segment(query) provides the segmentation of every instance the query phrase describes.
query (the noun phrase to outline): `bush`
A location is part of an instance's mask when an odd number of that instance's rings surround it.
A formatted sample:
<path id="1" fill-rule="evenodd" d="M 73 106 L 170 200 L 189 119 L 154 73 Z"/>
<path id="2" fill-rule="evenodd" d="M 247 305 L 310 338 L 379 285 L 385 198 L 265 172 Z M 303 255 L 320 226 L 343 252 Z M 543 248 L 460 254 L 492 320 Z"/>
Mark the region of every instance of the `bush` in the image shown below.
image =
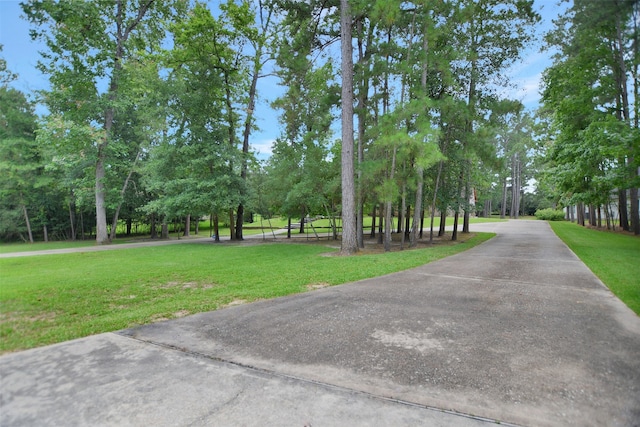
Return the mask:
<path id="1" fill-rule="evenodd" d="M 546 209 L 538 210 L 535 213 L 536 218 L 540 220 L 556 221 L 560 221 L 564 220 L 565 216 L 564 212 L 561 210 L 556 210 L 549 208 Z"/>

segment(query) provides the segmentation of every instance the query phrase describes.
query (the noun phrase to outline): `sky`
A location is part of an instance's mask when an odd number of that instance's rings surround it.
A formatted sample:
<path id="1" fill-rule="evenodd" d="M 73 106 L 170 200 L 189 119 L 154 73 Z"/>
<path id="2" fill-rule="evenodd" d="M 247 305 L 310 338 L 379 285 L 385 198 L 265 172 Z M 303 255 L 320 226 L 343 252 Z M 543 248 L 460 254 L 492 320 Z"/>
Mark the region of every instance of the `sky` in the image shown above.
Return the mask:
<path id="1" fill-rule="evenodd" d="M 12 83 L 12 86 L 28 95 L 32 94 L 36 91 L 48 88 L 48 80 L 36 68 L 40 50 L 44 50 L 44 46 L 32 41 L 29 35 L 29 24 L 21 16 L 20 0 L 0 0 L 0 44 L 4 45 L 1 54 L 7 62 L 7 68 L 18 75 L 18 79 Z M 521 100 L 528 110 L 534 110 L 539 105 L 540 97 L 539 91 L 541 75 L 545 68 L 551 65 L 550 52 L 540 53 L 540 42 L 533 45 L 524 52 L 521 60 L 516 62 L 507 72 L 515 88 L 504 91 L 509 98 Z M 274 78 L 259 82 L 260 99 L 255 111 L 258 126 L 260 130 L 252 135 L 252 147 L 263 157 L 271 154 L 271 144 L 280 134 L 277 112 L 269 108 L 269 102 L 282 91 Z M 535 9 L 542 15 L 542 21 L 536 28 L 536 32 L 539 37 L 545 32 L 552 28 L 552 22 L 566 6 L 558 6 L 558 0 L 535 0 Z M 42 114 L 42 108 L 35 111 Z"/>

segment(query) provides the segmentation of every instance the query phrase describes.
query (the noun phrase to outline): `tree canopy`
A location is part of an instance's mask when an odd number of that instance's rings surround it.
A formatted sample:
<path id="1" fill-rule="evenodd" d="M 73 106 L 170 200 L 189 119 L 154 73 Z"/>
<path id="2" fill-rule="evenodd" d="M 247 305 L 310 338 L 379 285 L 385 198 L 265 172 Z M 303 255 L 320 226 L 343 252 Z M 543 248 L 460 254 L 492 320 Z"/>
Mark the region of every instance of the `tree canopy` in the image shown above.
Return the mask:
<path id="1" fill-rule="evenodd" d="M 506 72 L 531 42 L 540 17 L 529 0 L 480 0 L 399 2 L 391 0 L 317 2 L 230 0 L 206 3 L 180 1 L 29 1 L 23 3 L 25 15 L 32 25 L 32 36 L 47 43 L 38 67 L 50 79 L 51 89 L 39 95 L 49 111 L 37 121 L 28 98 L 8 86 L 13 76 L 0 61 L 2 129 L 3 175 L 2 239 L 28 238 L 29 221 L 62 239 L 91 234 L 100 245 L 115 239 L 119 223 L 163 224 L 182 220 L 188 234 L 190 218 L 210 217 L 216 228 L 220 220 L 232 229 L 231 239 L 242 239 L 243 219 L 252 212 L 290 217 L 327 216 L 342 223 L 342 254 L 353 254 L 364 245 L 364 216 L 375 217 L 370 234 L 390 249 L 393 238 L 413 246 L 422 236 L 425 215 L 460 218 L 466 233 L 471 215 L 496 213 L 517 217 L 528 208 L 524 188 L 534 178 L 545 200 L 562 205 L 610 206 L 610 194 L 617 194 L 621 225 L 637 230 L 638 144 L 638 4 L 633 1 L 612 1 L 601 7 L 590 1 L 577 0 L 546 37 L 548 47 L 556 50 L 553 66 L 544 73 L 544 106 L 534 118 L 519 102 L 502 97 L 500 88 L 508 84 Z M 269 158 L 259 161 L 252 153 L 260 98 L 276 80 L 281 92 L 269 105 L 279 113 L 279 129 Z"/>

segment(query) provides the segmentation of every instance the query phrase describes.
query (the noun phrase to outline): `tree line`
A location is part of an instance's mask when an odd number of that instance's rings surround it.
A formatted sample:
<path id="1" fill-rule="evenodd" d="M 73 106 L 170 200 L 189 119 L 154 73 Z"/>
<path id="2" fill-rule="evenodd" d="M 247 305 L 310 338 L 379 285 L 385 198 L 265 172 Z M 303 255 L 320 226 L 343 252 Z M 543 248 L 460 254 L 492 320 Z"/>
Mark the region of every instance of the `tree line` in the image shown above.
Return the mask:
<path id="1" fill-rule="evenodd" d="M 188 232 L 190 219 L 209 216 L 216 232 L 220 221 L 232 228 L 231 239 L 241 239 L 245 219 L 252 212 L 296 218 L 311 215 L 342 216 L 343 253 L 353 253 L 364 245 L 363 217 L 375 217 L 371 232 L 389 250 L 394 231 L 410 246 L 416 244 L 425 228 L 433 239 L 433 215 L 451 215 L 468 231 L 470 214 L 495 212 L 516 217 L 523 211 L 522 190 L 538 168 L 555 179 L 559 158 L 551 148 L 560 144 L 561 107 L 549 103 L 548 89 L 561 86 L 551 80 L 553 66 L 545 75 L 545 114 L 534 118 L 519 102 L 500 97 L 507 70 L 531 41 L 539 18 L 530 0 L 394 1 L 230 1 L 206 4 L 181 0 L 95 0 L 91 2 L 25 1 L 23 11 L 32 25 L 32 36 L 47 44 L 37 67 L 50 79 L 50 89 L 38 95 L 49 113 L 37 119 L 32 102 L 8 84 L 14 77 L 2 63 L 1 185 L 0 232 L 4 239 L 20 238 L 33 241 L 33 230 L 44 236 L 74 239 L 90 233 L 100 245 L 114 240 L 118 223 L 147 223 L 153 235 L 166 235 L 169 223 L 180 220 Z M 263 76 L 276 76 L 283 92 L 270 106 L 279 112 L 280 132 L 269 160 L 259 162 L 251 148 Z M 546 178 L 539 179 L 548 191 L 537 199 L 541 204 L 571 204 L 579 193 Z M 618 119 L 637 131 L 637 95 L 634 108 Z M 622 150 L 610 168 L 623 164 L 631 171 L 635 158 Z M 633 188 L 630 171 L 610 188 L 622 192 Z M 633 67 L 629 51 L 624 51 L 625 77 Z M 619 17 L 628 38 L 630 15 Z M 593 118 L 604 108 L 595 104 Z M 334 134 L 340 116 L 341 135 Z M 560 55 L 554 66 L 562 68 Z"/>
<path id="2" fill-rule="evenodd" d="M 590 225 L 601 226 L 604 220 L 607 228 L 612 228 L 614 219 L 618 219 L 621 228 L 640 235 L 638 191 L 640 187 L 640 74 L 638 68 L 640 61 L 640 3 L 636 0 L 616 0 L 608 1 L 574 0 L 571 8 L 555 22 L 555 29 L 546 35 L 547 46 L 555 49 L 553 65 L 546 70 L 543 79 L 543 104 L 540 115 L 546 129 L 546 139 L 542 143 L 543 164 L 539 178 L 548 193 L 555 195 L 556 202 L 562 206 L 570 206 L 569 215 L 583 225 L 588 211 Z"/>

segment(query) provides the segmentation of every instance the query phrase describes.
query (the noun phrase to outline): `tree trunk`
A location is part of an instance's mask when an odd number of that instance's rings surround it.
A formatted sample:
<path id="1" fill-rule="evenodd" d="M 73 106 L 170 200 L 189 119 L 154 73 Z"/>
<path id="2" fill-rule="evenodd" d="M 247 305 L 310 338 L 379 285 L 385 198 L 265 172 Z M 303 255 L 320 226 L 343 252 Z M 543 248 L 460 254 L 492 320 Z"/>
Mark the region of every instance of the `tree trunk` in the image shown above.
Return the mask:
<path id="1" fill-rule="evenodd" d="M 385 218 L 385 225 L 384 248 L 385 251 L 391 251 L 391 246 L 392 236 L 391 238 L 393 224 L 392 223 L 392 201 L 389 195 L 389 199 L 386 203 Z M 397 148 L 394 146 L 393 150 L 391 167 L 389 179 L 393 181 L 395 173 L 396 161 Z M 399 224 L 401 221 L 401 215 L 399 212 L 398 218 Z"/>
<path id="2" fill-rule="evenodd" d="M 231 209 L 229 209 L 229 224 L 230 236 L 230 240 L 235 240 L 234 225 L 234 211 L 231 207 Z"/>
<path id="3" fill-rule="evenodd" d="M 470 181 L 470 177 L 469 177 L 471 165 L 469 163 L 469 169 L 465 178 L 465 186 L 464 190 L 465 194 L 465 201 L 463 213 L 463 228 L 462 233 L 470 233 L 470 210 L 471 206 L 470 202 L 471 192 Z"/>
<path id="4" fill-rule="evenodd" d="M 400 229 L 401 237 L 401 243 L 400 247 L 403 251 L 406 238 L 406 229 L 407 231 L 406 224 L 405 225 L 404 230 Z M 404 188 L 402 198 L 400 210 L 401 211 L 406 213 L 407 209 L 406 204 L 406 198 L 404 192 Z M 398 223 L 399 222 L 399 228 L 403 228 L 400 225 L 403 221 L 402 222 L 399 217 Z M 409 220 L 409 218 L 405 213 L 405 218 Z M 406 223 L 406 219 L 404 222 Z"/>
<path id="5" fill-rule="evenodd" d="M 518 154 L 514 153 L 512 156 L 512 176 L 511 184 L 512 196 L 510 213 L 510 217 L 517 219 L 519 215 L 519 196 L 520 192 L 519 179 L 519 161 Z"/>
<path id="6" fill-rule="evenodd" d="M 391 233 L 392 225 L 391 221 L 392 217 L 392 202 L 387 200 L 385 208 L 385 214 L 384 237 L 384 251 L 387 252 L 391 250 Z"/>
<path id="7" fill-rule="evenodd" d="M 640 214 L 639 210 L 638 189 L 636 188 L 630 188 L 630 200 L 631 206 L 630 210 L 631 222 L 631 231 L 636 235 L 640 235 Z"/>
<path id="8" fill-rule="evenodd" d="M 358 32 L 358 39 L 357 43 L 358 49 L 358 62 L 360 65 L 360 74 L 359 78 L 361 86 L 358 95 L 357 103 L 358 131 L 357 156 L 358 163 L 357 174 L 356 202 L 357 206 L 357 220 L 356 224 L 357 232 L 357 242 L 359 248 L 364 248 L 364 192 L 362 180 L 362 165 L 364 161 L 364 150 L 365 128 L 367 112 L 369 85 L 369 81 L 367 77 L 369 54 L 364 51 L 363 43 L 362 24 L 363 20 L 357 20 Z M 373 35 L 373 31 L 374 25 L 369 25 L 367 36 L 367 47 L 370 46 Z"/>
<path id="9" fill-rule="evenodd" d="M 44 242 L 48 242 L 49 241 L 48 234 L 48 229 L 46 224 L 44 224 L 43 227 L 43 232 Z"/>
<path id="10" fill-rule="evenodd" d="M 100 143 L 98 147 L 98 161 L 96 165 L 95 180 L 96 213 L 96 243 L 100 245 L 109 243 L 109 239 L 107 229 L 107 225 L 105 199 L 106 192 L 104 184 L 105 178 L 105 156 L 104 152 L 106 147 L 104 143 Z"/>
<path id="11" fill-rule="evenodd" d="M 440 214 L 440 223 L 439 225 L 438 236 L 441 237 L 445 234 L 446 221 L 447 215 L 446 210 L 443 210 Z"/>
<path id="12" fill-rule="evenodd" d="M 75 213 L 75 203 L 73 199 L 73 191 L 71 194 L 71 198 L 69 202 L 69 212 L 71 236 L 70 237 L 72 241 L 76 241 L 76 235 L 75 220 L 76 222 Z"/>
<path id="13" fill-rule="evenodd" d="M 410 235 L 410 247 L 415 247 L 418 242 L 418 233 L 420 238 L 422 238 L 422 230 L 424 218 L 423 196 L 424 174 L 424 168 L 419 164 L 416 169 L 417 182 L 413 223 Z M 422 63 L 421 86 L 425 98 L 427 91 L 428 65 L 426 58 Z M 426 28 L 423 34 L 423 44 L 422 49 L 424 53 L 424 57 L 427 58 L 429 51 L 429 46 Z M 420 226 L 418 231 L 418 222 Z"/>
<path id="14" fill-rule="evenodd" d="M 586 225 L 585 224 L 584 219 L 584 203 L 582 202 L 578 202 L 576 206 L 577 211 L 576 214 L 577 223 L 582 226 Z"/>
<path id="15" fill-rule="evenodd" d="M 619 207 L 618 212 L 619 210 L 620 225 L 622 229 L 626 231 L 630 231 L 629 220 L 627 209 L 628 202 L 627 201 L 627 191 L 623 189 L 624 190 L 619 190 L 618 194 L 619 198 Z"/>
<path id="16" fill-rule="evenodd" d="M 407 205 L 406 208 L 404 233 L 405 237 L 409 237 L 410 236 L 411 224 L 411 209 L 410 205 Z"/>
<path id="17" fill-rule="evenodd" d="M 162 222 L 161 227 L 161 238 L 164 239 L 169 239 L 169 229 L 168 225 L 167 218 L 165 217 Z"/>
<path id="18" fill-rule="evenodd" d="M 385 213 L 385 206 L 381 201 L 379 208 L 379 212 L 378 231 L 378 236 L 377 243 L 382 245 L 384 236 L 383 235 L 383 228 Z"/>
<path id="19" fill-rule="evenodd" d="M 402 195 L 399 201 L 399 203 L 398 213 L 397 216 L 398 216 L 397 231 L 396 229 L 397 234 L 401 234 L 402 232 L 402 228 L 404 217 L 404 206 L 403 201 L 404 197 Z"/>
<path id="20" fill-rule="evenodd" d="M 439 164 L 438 173 L 436 177 L 436 182 L 435 186 L 431 205 L 430 228 L 430 235 L 429 242 L 432 244 L 433 240 L 434 218 L 435 214 L 437 198 L 437 194 L 439 187 L 440 180 L 444 162 L 441 160 Z"/>
<path id="21" fill-rule="evenodd" d="M 150 229 L 151 239 L 155 239 L 158 238 L 157 232 L 156 221 L 156 215 L 154 214 L 151 215 L 151 220 Z"/>
<path id="22" fill-rule="evenodd" d="M 287 234 L 287 238 L 290 239 L 291 239 L 291 216 L 288 216 Z"/>
<path id="23" fill-rule="evenodd" d="M 235 239 L 240 241 L 243 240 L 243 234 L 244 212 L 244 207 L 242 203 L 238 205 L 236 217 L 235 235 Z M 246 179 L 246 175 L 244 178 L 242 179 Z"/>
<path id="24" fill-rule="evenodd" d="M 505 220 L 506 216 L 506 212 L 507 194 L 507 178 L 505 177 L 503 179 L 502 186 L 502 190 L 501 209 L 500 218 Z"/>
<path id="25" fill-rule="evenodd" d="M 458 232 L 457 233 L 459 217 L 459 212 L 460 211 L 456 210 L 454 216 L 454 222 L 452 236 L 451 240 L 454 241 L 456 241 Z"/>
<path id="26" fill-rule="evenodd" d="M 375 227 L 376 229 L 376 211 L 377 205 L 375 204 L 373 204 L 372 213 L 372 223 L 371 227 L 370 236 L 371 238 L 375 238 L 376 234 Z"/>
<path id="27" fill-rule="evenodd" d="M 83 212 L 81 208 L 80 213 L 80 226 L 81 238 L 84 242 L 85 239 L 84 230 L 84 225 Z"/>
<path id="28" fill-rule="evenodd" d="M 219 218 L 217 214 L 214 214 L 213 217 L 213 227 L 215 239 L 213 239 L 217 242 L 220 242 L 219 225 Z"/>
<path id="29" fill-rule="evenodd" d="M 183 236 L 187 237 L 190 236 L 191 220 L 191 215 L 189 214 L 187 214 L 185 220 L 185 227 L 184 231 Z"/>
<path id="30" fill-rule="evenodd" d="M 411 233 L 409 236 L 409 247 L 414 248 L 418 245 L 418 233 L 422 238 L 422 222 L 424 218 L 424 210 L 422 206 L 422 193 L 424 190 L 424 171 L 419 165 L 417 170 L 418 178 L 418 184 L 416 190 L 416 204 L 413 210 L 413 223 L 411 229 Z M 419 223 L 421 227 L 417 227 Z"/>
<path id="31" fill-rule="evenodd" d="M 625 51 L 625 44 L 620 13 L 616 13 L 616 41 L 614 51 L 617 66 L 614 74 L 619 97 L 622 104 L 618 110 L 617 115 L 618 119 L 630 125 L 631 121 L 629 103 L 627 81 L 628 77 L 626 72 Z M 633 199 L 631 202 L 631 219 L 627 213 L 627 199 L 626 190 L 620 190 L 619 195 L 619 210 L 621 227 L 626 231 L 632 231 L 636 234 L 640 234 L 640 224 L 638 218 L 637 187 L 635 190 L 635 206 Z M 633 188 L 630 194 L 630 198 L 633 198 Z M 631 229 L 629 226 L 629 220 L 631 220 Z M 634 219 L 634 210 L 636 214 Z"/>
<path id="32" fill-rule="evenodd" d="M 340 0 L 341 57 L 342 83 L 342 106 L 342 144 L 341 161 L 342 201 L 342 219 L 343 225 L 341 249 L 340 254 L 345 255 L 350 255 L 358 252 L 355 198 L 354 150 L 353 119 L 353 84 L 352 31 L 352 17 L 348 0 Z"/>

